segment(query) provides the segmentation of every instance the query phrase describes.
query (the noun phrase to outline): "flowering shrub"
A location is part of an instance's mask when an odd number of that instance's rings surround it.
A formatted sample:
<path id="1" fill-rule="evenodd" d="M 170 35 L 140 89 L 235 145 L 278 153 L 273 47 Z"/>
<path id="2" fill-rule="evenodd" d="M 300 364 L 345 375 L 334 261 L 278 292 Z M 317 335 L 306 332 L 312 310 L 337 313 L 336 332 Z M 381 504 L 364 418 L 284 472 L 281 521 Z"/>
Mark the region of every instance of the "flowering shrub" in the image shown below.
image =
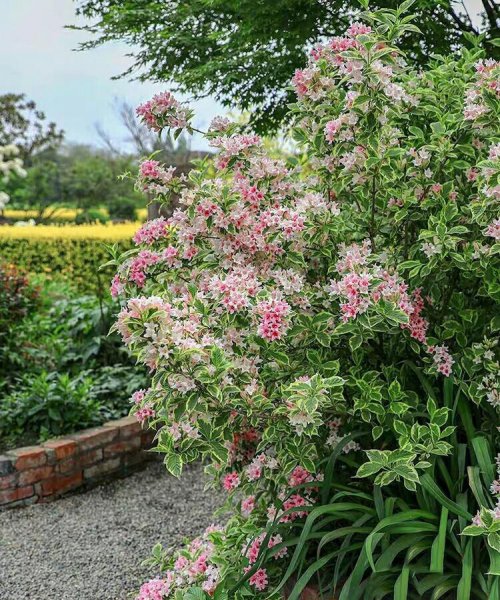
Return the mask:
<path id="1" fill-rule="evenodd" d="M 481 50 L 464 50 L 455 57 L 439 57 L 425 72 L 411 72 L 396 44 L 398 37 L 416 31 L 402 9 L 366 14 L 366 23 L 352 23 L 345 35 L 313 49 L 307 68 L 296 72 L 293 83 L 299 101 L 290 107 L 295 141 L 306 151 L 306 159 L 289 164 L 267 157 L 260 139 L 221 119 L 214 120 L 205 137 L 218 152 L 214 177 L 204 167 L 190 175 L 190 185 L 181 191 L 181 207 L 170 219 L 146 223 L 135 236 L 137 248 L 121 257 L 112 290 L 125 298 L 116 326 L 127 346 L 154 372 L 152 387 L 134 395 L 136 418 L 158 428 L 158 447 L 170 472 L 180 476 L 184 464 L 203 457 L 209 474 L 225 489 L 234 514 L 222 531 L 211 530 L 172 558 L 156 546 L 153 562 L 167 574 L 142 586 L 139 599 L 254 596 L 276 598 L 295 580 L 290 597 L 296 599 L 312 577 L 326 595 L 335 588 L 340 598 L 494 598 L 500 593 L 500 514 L 487 488 L 499 495 L 494 465 L 499 421 L 498 349 L 500 148 L 499 144 L 500 64 L 482 59 Z M 190 111 L 166 95 L 140 107 L 138 113 L 153 130 L 189 125 Z M 141 168 L 140 185 L 180 186 L 156 164 Z"/>
<path id="2" fill-rule="evenodd" d="M 26 172 L 23 167 L 23 163 L 21 158 L 19 158 L 19 149 L 14 145 L 8 144 L 10 145 L 0 145 L 0 183 L 6 183 L 13 173 L 20 177 L 26 177 Z M 9 195 L 4 191 L 0 190 L 0 212 L 3 210 L 10 199 Z"/>

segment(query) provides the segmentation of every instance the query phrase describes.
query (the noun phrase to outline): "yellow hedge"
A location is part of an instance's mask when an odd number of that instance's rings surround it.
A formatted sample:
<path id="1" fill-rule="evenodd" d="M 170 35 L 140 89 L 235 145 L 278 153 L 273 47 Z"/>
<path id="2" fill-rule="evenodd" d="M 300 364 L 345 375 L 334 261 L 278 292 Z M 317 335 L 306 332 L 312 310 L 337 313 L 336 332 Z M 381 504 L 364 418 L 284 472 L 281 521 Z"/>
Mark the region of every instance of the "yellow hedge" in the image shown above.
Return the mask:
<path id="1" fill-rule="evenodd" d="M 113 225 L 70 225 L 58 226 L 54 225 L 26 227 L 0 226 L 0 260 L 14 264 L 30 272 L 44 274 L 50 277 L 63 277 L 76 284 L 79 289 L 85 292 L 106 291 L 109 287 L 109 283 L 113 273 L 111 269 L 99 272 L 99 267 L 110 259 L 104 244 L 118 244 L 122 250 L 132 247 L 131 238 L 140 225 L 138 222 Z"/>

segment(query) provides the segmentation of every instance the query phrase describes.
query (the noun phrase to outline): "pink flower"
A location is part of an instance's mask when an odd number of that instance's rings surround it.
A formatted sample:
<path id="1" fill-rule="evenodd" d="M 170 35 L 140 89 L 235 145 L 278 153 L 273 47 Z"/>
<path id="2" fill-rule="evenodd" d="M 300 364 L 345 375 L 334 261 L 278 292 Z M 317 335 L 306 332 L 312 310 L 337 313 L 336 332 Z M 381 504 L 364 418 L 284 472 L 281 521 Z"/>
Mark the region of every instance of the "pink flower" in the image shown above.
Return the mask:
<path id="1" fill-rule="evenodd" d="M 338 118 L 328 122 L 325 127 L 325 136 L 328 142 L 333 143 L 335 139 L 337 133 L 343 125 L 343 118 Z"/>
<path id="2" fill-rule="evenodd" d="M 353 22 L 347 30 L 346 34 L 354 38 L 358 35 L 363 35 L 371 33 L 372 30 L 371 27 L 359 22 Z"/>
<path id="3" fill-rule="evenodd" d="M 290 476 L 287 484 L 291 487 L 295 487 L 304 483 L 313 481 L 311 474 L 307 470 L 300 466 L 297 466 L 293 471 Z"/>
<path id="4" fill-rule="evenodd" d="M 451 374 L 454 361 L 448 350 L 446 346 L 437 346 L 429 347 L 428 352 L 433 355 L 434 363 L 439 373 L 448 376 Z"/>
<path id="5" fill-rule="evenodd" d="M 120 295 L 124 291 L 125 287 L 124 283 L 121 280 L 120 276 L 117 273 L 113 278 L 110 290 L 110 292 L 113 298 L 115 298 Z"/>
<path id="6" fill-rule="evenodd" d="M 161 131 L 164 127 L 173 128 L 184 128 L 188 123 L 189 113 L 174 97 L 170 92 L 163 92 L 156 95 L 149 101 L 138 106 L 136 110 L 137 114 L 149 128 L 155 131 Z"/>
<path id="7" fill-rule="evenodd" d="M 169 231 L 167 223 L 163 216 L 147 222 L 135 233 L 133 240 L 136 245 L 142 244 L 150 245 L 156 241 L 161 239 L 167 237 Z"/>
<path id="8" fill-rule="evenodd" d="M 287 328 L 286 318 L 290 311 L 290 307 L 287 302 L 273 298 L 274 299 L 259 302 L 256 307 L 255 311 L 262 319 L 258 328 L 258 332 L 260 336 L 269 341 L 273 341 L 280 338 L 285 332 Z"/>
<path id="9" fill-rule="evenodd" d="M 286 511 L 290 509 L 308 505 L 308 503 L 305 498 L 298 494 L 294 494 L 283 503 L 283 511 Z M 291 513 L 280 518 L 280 522 L 284 523 L 293 521 L 299 518 L 306 516 L 307 512 L 303 511 L 295 511 Z"/>
<path id="10" fill-rule="evenodd" d="M 268 584 L 268 579 L 267 572 L 264 568 L 259 568 L 252 576 L 249 580 L 249 584 L 255 587 L 258 591 L 262 591 L 266 588 Z"/>
<path id="11" fill-rule="evenodd" d="M 173 577 L 171 573 L 167 573 L 166 579 L 154 579 L 147 582 L 142 585 L 136 600 L 162 600 L 168 597 L 171 591 Z"/>
<path id="12" fill-rule="evenodd" d="M 258 558 L 260 550 L 261 544 L 265 537 L 265 532 L 255 538 L 250 545 L 247 550 L 245 555 L 248 559 L 249 563 L 252 564 L 256 562 Z"/>
<path id="13" fill-rule="evenodd" d="M 255 461 L 251 461 L 253 462 L 249 464 L 246 469 L 247 476 L 250 481 L 252 481 L 256 480 L 260 478 L 262 474 L 262 465 Z"/>
<path id="14" fill-rule="evenodd" d="M 138 390 L 132 394 L 132 398 L 131 399 L 134 404 L 140 404 L 144 399 L 146 395 L 146 390 L 140 389 L 142 390 Z"/>
<path id="15" fill-rule="evenodd" d="M 150 418 L 154 418 L 156 416 L 156 412 L 149 406 L 147 405 L 143 407 L 136 411 L 135 416 L 138 421 L 142 424 L 148 419 Z"/>
<path id="16" fill-rule="evenodd" d="M 488 225 L 488 226 L 484 233 L 486 235 L 495 239 L 495 241 L 499 241 L 500 239 L 500 218 L 498 218 Z"/>
<path id="17" fill-rule="evenodd" d="M 246 517 L 254 510 L 255 506 L 255 496 L 249 496 L 242 501 L 241 506 L 241 510 L 242 514 Z"/>
<path id="18" fill-rule="evenodd" d="M 174 567 L 176 571 L 181 571 L 185 569 L 188 566 L 189 562 L 187 558 L 181 555 L 177 558 L 175 562 Z"/>
<path id="19" fill-rule="evenodd" d="M 282 543 L 283 541 L 282 536 L 279 534 L 275 534 L 277 535 L 273 536 L 269 539 L 268 546 L 270 549 Z M 285 556 L 286 556 L 288 551 L 286 546 L 282 548 L 273 555 L 276 560 Z"/>
<path id="20" fill-rule="evenodd" d="M 233 473 L 226 474 L 224 478 L 223 479 L 223 486 L 225 490 L 229 492 L 229 491 L 233 490 L 239 486 L 240 482 L 239 476 L 238 476 L 237 472 L 231 472 Z"/>
<path id="21" fill-rule="evenodd" d="M 207 569 L 207 562 L 208 556 L 203 552 L 194 562 L 189 569 L 190 575 L 196 576 L 204 573 Z"/>

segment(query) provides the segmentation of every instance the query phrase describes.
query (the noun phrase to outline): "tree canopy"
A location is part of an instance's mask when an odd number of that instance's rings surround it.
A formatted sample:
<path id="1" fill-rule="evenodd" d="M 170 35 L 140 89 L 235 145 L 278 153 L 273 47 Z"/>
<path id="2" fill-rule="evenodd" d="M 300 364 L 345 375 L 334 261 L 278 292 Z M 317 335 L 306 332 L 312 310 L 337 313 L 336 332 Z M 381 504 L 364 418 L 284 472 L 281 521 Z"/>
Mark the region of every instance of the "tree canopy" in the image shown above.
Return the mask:
<path id="1" fill-rule="evenodd" d="M 130 55 L 134 61 L 130 69 L 118 76 L 137 76 L 140 80 L 173 81 L 179 91 L 189 93 L 196 97 L 211 95 L 224 105 L 241 109 L 255 108 L 251 126 L 260 133 L 276 129 L 285 117 L 287 105 L 293 96 L 286 89 L 295 69 L 305 66 L 309 50 L 324 38 L 339 35 L 344 31 L 360 4 L 352 0 L 178 0 L 77 0 L 77 14 L 90 20 L 90 24 L 78 28 L 92 33 L 92 38 L 81 45 L 81 49 L 90 49 L 110 41 L 126 41 L 131 47 Z M 467 10 L 467 3 L 450 0 L 416 0 L 410 10 L 417 15 L 415 22 L 423 35 L 408 34 L 402 41 L 402 50 L 419 64 L 425 63 L 431 54 L 448 52 L 462 42 L 467 34 L 478 33 Z M 486 41 L 498 37 L 500 12 L 495 0 L 482 0 L 483 9 L 482 18 Z M 370 2 L 370 9 L 396 6 L 395 0 L 375 0 Z M 486 43 L 490 53 L 497 52 L 497 48 Z"/>
<path id="2" fill-rule="evenodd" d="M 0 145 L 14 144 L 18 147 L 25 164 L 31 164 L 33 156 L 38 153 L 58 146 L 64 138 L 64 132 L 53 122 L 47 122 L 44 112 L 38 109 L 35 102 L 26 98 L 25 94 L 7 93 L 0 96 Z"/>

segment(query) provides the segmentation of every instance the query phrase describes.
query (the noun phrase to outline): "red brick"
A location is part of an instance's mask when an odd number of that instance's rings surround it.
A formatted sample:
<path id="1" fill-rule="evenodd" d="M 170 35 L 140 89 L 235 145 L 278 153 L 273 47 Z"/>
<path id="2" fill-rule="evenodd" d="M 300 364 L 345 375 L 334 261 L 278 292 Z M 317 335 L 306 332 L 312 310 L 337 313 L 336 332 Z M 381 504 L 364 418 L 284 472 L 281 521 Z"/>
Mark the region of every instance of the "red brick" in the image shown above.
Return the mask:
<path id="1" fill-rule="evenodd" d="M 0 490 L 10 489 L 11 488 L 16 487 L 17 483 L 18 475 L 18 473 L 11 473 L 10 475 L 6 475 L 2 477 L 0 477 Z"/>
<path id="2" fill-rule="evenodd" d="M 123 465 L 126 467 L 134 467 L 149 460 L 151 458 L 151 454 L 141 450 L 141 451 L 125 455 L 122 459 Z"/>
<path id="3" fill-rule="evenodd" d="M 90 479 L 103 477 L 111 473 L 116 471 L 120 469 L 121 463 L 121 458 L 116 458 L 107 460 L 90 467 L 84 470 L 84 479 Z"/>
<path id="4" fill-rule="evenodd" d="M 53 467 L 48 465 L 40 467 L 33 469 L 31 469 L 21 472 L 19 476 L 19 485 L 23 485 L 32 484 L 37 482 L 42 481 L 50 477 L 53 472 Z"/>
<path id="5" fill-rule="evenodd" d="M 75 441 L 70 439 L 62 439 L 58 440 L 52 440 L 47 442 L 43 444 L 44 447 L 50 449 L 54 451 L 55 457 L 58 460 L 64 459 L 69 457 L 75 454 L 78 449 L 78 447 Z"/>
<path id="6" fill-rule="evenodd" d="M 6 504 L 27 498 L 34 495 L 34 490 L 33 486 L 28 486 L 24 487 L 19 487 L 15 489 L 11 490 L 7 490 L 0 493 L 0 504 Z"/>
<path id="7" fill-rule="evenodd" d="M 3 455 L 1 456 L 0 457 L 0 477 L 2 477 L 10 474 L 14 472 L 14 468 L 12 462 L 12 457 L 6 456 L 7 455 Z"/>
<path id="8" fill-rule="evenodd" d="M 103 450 L 100 448 L 91 450 L 83 454 L 78 457 L 78 462 L 81 467 L 84 467 L 92 465 L 102 460 L 103 458 Z"/>
<path id="9" fill-rule="evenodd" d="M 8 456 L 12 458 L 16 470 L 20 471 L 41 466 L 47 463 L 47 456 L 45 452 L 45 449 L 39 446 L 35 446 L 31 447 L 26 447 L 13 450 L 8 453 Z"/>
<path id="10" fill-rule="evenodd" d="M 82 471 L 77 471 L 79 472 L 67 476 L 59 475 L 55 475 L 49 480 L 42 482 L 41 491 L 42 489 L 42 495 L 45 496 L 56 494 L 60 494 L 80 485 L 83 479 Z"/>
<path id="11" fill-rule="evenodd" d="M 94 448 L 108 444 L 114 441 L 119 436 L 119 428 L 113 429 L 107 427 L 101 427 L 83 431 L 83 432 L 70 436 L 78 445 L 80 451 L 84 451 L 94 449 Z"/>
<path id="12" fill-rule="evenodd" d="M 117 428 L 119 429 L 119 435 L 121 439 L 127 439 L 139 435 L 142 430 L 142 426 L 141 425 L 134 416 L 129 416 L 121 419 L 112 421 L 105 424 L 104 426 L 110 429 Z"/>
<path id="13" fill-rule="evenodd" d="M 136 437 L 128 440 L 119 441 L 104 447 L 104 457 L 107 458 L 111 457 L 128 452 L 134 451 L 139 449 L 141 445 L 141 441 L 140 437 Z"/>
<path id="14" fill-rule="evenodd" d="M 67 474 L 73 472 L 78 467 L 80 467 L 80 464 L 77 458 L 71 457 L 61 461 L 55 465 L 55 469 L 57 473 Z"/>

